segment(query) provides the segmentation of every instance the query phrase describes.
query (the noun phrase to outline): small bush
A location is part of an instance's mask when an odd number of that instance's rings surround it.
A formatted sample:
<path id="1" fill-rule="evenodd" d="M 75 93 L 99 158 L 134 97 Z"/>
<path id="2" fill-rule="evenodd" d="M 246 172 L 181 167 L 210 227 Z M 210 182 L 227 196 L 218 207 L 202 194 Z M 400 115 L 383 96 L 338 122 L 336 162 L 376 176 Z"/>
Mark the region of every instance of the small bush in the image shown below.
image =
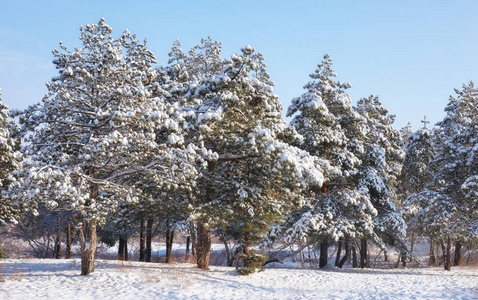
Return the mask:
<path id="1" fill-rule="evenodd" d="M 0 247 L 0 259 L 6 258 L 6 251 L 5 247 L 1 246 Z"/>
<path id="2" fill-rule="evenodd" d="M 264 268 L 265 263 L 267 260 L 267 256 L 263 254 L 259 254 L 254 252 L 250 252 L 252 253 L 248 255 L 247 254 L 241 253 L 239 257 L 244 263 L 244 267 L 238 269 L 238 272 L 242 275 L 248 275 L 256 272 L 257 271 L 263 271 L 265 267 Z"/>

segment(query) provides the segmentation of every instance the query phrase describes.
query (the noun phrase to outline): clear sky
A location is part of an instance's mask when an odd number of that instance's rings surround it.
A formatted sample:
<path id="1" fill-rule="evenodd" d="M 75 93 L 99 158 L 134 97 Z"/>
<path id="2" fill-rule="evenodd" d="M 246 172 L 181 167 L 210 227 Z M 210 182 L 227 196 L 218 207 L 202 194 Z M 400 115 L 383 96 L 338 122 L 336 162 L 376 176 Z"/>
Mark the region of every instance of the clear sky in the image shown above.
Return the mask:
<path id="1" fill-rule="evenodd" d="M 334 61 L 334 67 L 341 81 L 349 81 L 352 85 L 350 93 L 354 102 L 371 94 L 379 95 L 382 103 L 392 113 L 397 115 L 395 127 L 400 128 L 410 122 L 415 130 L 420 126 L 424 115 L 434 124 L 444 117 L 443 111 L 454 88 L 461 88 L 462 84 L 473 80 L 478 83 L 478 1 L 415 0 L 411 1 L 304 1 L 258 0 L 226 1 L 212 0 L 128 1 L 118 0 L 44 1 L 0 0 L 0 86 L 4 103 L 15 109 L 22 109 L 41 100 L 46 91 L 45 83 L 57 74 L 52 61 L 51 49 L 57 48 L 61 40 L 70 49 L 79 45 L 79 25 L 97 23 L 103 16 L 117 37 L 125 28 L 136 34 L 140 39 L 147 38 L 149 47 L 155 54 L 160 64 L 166 64 L 170 47 L 177 37 L 182 43 L 185 51 L 207 36 L 223 42 L 223 56 L 229 56 L 249 44 L 264 54 L 269 72 L 276 85 L 275 91 L 279 96 L 286 110 L 292 98 L 303 94 L 303 85 L 309 81 L 308 75 L 313 72 L 325 53 L 329 53 Z"/>

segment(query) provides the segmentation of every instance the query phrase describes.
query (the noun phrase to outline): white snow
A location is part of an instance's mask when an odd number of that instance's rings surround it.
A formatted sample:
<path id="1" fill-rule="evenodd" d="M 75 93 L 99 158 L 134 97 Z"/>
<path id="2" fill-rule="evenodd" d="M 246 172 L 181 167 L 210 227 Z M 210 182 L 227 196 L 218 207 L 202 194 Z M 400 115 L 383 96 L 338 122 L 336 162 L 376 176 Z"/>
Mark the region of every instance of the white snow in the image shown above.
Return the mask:
<path id="1" fill-rule="evenodd" d="M 449 273 L 437 267 L 385 270 L 336 269 L 331 267 L 324 270 L 312 269 L 286 269 L 270 268 L 265 271 L 247 276 L 238 275 L 234 267 L 210 267 L 210 271 L 200 271 L 192 264 L 176 264 L 125 262 L 110 260 L 97 260 L 94 272 L 87 276 L 79 276 L 80 259 L 6 259 L 0 261 L 0 299 L 168 299 L 478 299 L 477 269 L 469 267 L 454 267 Z"/>

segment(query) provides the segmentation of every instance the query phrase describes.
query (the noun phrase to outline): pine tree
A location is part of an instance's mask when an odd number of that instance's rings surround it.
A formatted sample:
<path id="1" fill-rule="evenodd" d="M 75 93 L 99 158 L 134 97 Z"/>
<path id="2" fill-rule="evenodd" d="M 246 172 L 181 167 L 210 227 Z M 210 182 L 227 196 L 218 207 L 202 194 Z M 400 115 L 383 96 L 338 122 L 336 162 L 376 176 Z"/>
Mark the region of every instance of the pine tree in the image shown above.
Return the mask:
<path id="1" fill-rule="evenodd" d="M 169 73 L 174 75 L 179 87 L 184 87 L 183 93 L 177 95 L 179 103 L 185 98 L 184 110 L 192 112 L 194 116 L 190 122 L 190 134 L 187 138 L 188 142 L 205 148 L 203 155 L 204 163 L 194 196 L 191 200 L 191 219 L 196 221 L 197 233 L 196 249 L 198 258 L 198 268 L 207 269 L 210 249 L 210 232 L 215 226 L 224 227 L 231 225 L 241 232 L 244 252 L 249 255 L 250 246 L 262 238 L 263 234 L 268 231 L 270 222 L 279 222 L 291 209 L 298 207 L 300 198 L 295 196 L 295 191 L 302 188 L 307 182 L 323 182 L 323 174 L 319 161 L 285 142 L 291 133 L 280 113 L 282 108 L 277 96 L 273 94 L 273 84 L 268 75 L 262 54 L 256 52 L 250 45 L 242 49 L 240 55 L 233 54 L 230 60 L 220 58 L 220 43 L 206 39 L 196 46 L 185 56 L 175 44 L 171 61 L 175 63 Z"/>
<path id="2" fill-rule="evenodd" d="M 436 172 L 434 177 L 432 191 L 425 191 L 414 196 L 420 200 L 427 197 L 429 202 L 417 215 L 422 218 L 421 220 L 436 237 L 442 240 L 443 249 L 447 243 L 447 251 L 445 269 L 450 271 L 451 263 L 451 255 L 450 250 L 452 241 L 464 241 L 477 236 L 476 215 L 477 208 L 475 195 L 476 158 L 475 152 L 476 146 L 476 133 L 478 98 L 478 91 L 474 86 L 473 82 L 463 85 L 462 90 L 455 90 L 457 97 L 450 96 L 450 100 L 445 110 L 446 114 L 445 118 L 437 124 L 438 138 L 440 150 L 434 161 Z"/>
<path id="3" fill-rule="evenodd" d="M 357 112 L 361 114 L 365 120 L 363 125 L 364 135 L 364 152 L 361 159 L 362 161 L 355 179 L 359 188 L 365 191 L 378 214 L 373 217 L 374 229 L 375 233 L 381 238 L 380 244 L 385 243 L 397 246 L 403 252 L 407 251 L 405 243 L 405 237 L 406 225 L 397 202 L 396 192 L 397 178 L 400 173 L 402 160 L 404 155 L 400 134 L 397 130 L 392 127 L 395 116 L 389 114 L 387 109 L 383 107 L 377 96 L 371 96 L 369 97 L 360 99 L 357 104 Z"/>
<path id="4" fill-rule="evenodd" d="M 83 45 L 69 51 L 61 44 L 61 51 L 54 49 L 54 62 L 60 74 L 47 84 L 48 92 L 42 102 L 27 109 L 21 120 L 25 136 L 24 153 L 29 156 L 34 164 L 19 196 L 24 198 L 38 200 L 51 208 L 62 207 L 76 211 L 81 217 L 81 236 L 82 276 L 94 271 L 94 257 L 97 243 L 96 228 L 98 222 L 104 222 L 107 215 L 113 213 L 120 203 L 135 203 L 142 192 L 134 187 L 134 183 L 139 173 L 154 179 L 161 184 L 167 185 L 181 180 L 188 171 L 187 162 L 179 161 L 181 156 L 170 152 L 167 144 L 157 144 L 155 133 L 167 124 L 169 129 L 175 122 L 172 117 L 175 113 L 174 108 L 167 105 L 163 98 L 152 96 L 159 87 L 155 80 L 158 75 L 151 66 L 155 63 L 154 55 L 127 30 L 117 39 L 112 38 L 112 30 L 102 18 L 99 23 L 82 27 L 80 37 Z M 179 149 L 187 154 L 189 149 Z"/>
<path id="5" fill-rule="evenodd" d="M 407 143 L 409 136 L 413 134 L 414 133 L 412 129 L 411 123 L 409 121 L 406 126 L 405 126 L 400 129 L 400 133 L 402 142 L 404 145 Z"/>
<path id="6" fill-rule="evenodd" d="M 435 139 L 434 132 L 424 127 L 409 136 L 405 148 L 405 157 L 402 164 L 402 171 L 399 180 L 402 202 L 402 209 L 404 217 L 407 221 L 408 232 L 411 237 L 413 246 L 413 237 L 416 233 L 430 238 L 430 253 L 434 253 L 430 258 L 430 265 L 434 265 L 435 242 L 434 237 L 429 235 L 422 222 L 419 222 L 416 216 L 418 211 L 428 205 L 429 199 L 418 197 L 408 197 L 409 195 L 422 192 L 432 182 L 434 174 L 433 161 L 436 154 L 435 145 Z"/>
<path id="7" fill-rule="evenodd" d="M 288 112 L 288 116 L 295 116 L 291 123 L 304 139 L 297 145 L 313 155 L 327 161 L 336 170 L 329 174 L 329 181 L 322 186 L 310 186 L 308 195 L 311 200 L 298 214 L 294 213 L 288 220 L 290 227 L 284 226 L 277 228 L 276 235 L 285 230 L 288 240 L 297 237 L 304 240 L 308 236 L 321 242 L 321 260 L 320 267 L 324 267 L 327 263 L 327 256 L 328 240 L 332 238 L 336 243 L 340 238 L 374 236 L 373 230 L 372 217 L 376 212 L 363 190 L 355 185 L 354 178 L 361 163 L 360 156 L 363 151 L 361 125 L 364 119 L 352 108 L 350 96 L 345 91 L 352 85 L 333 80 L 338 74 L 331 68 L 333 63 L 329 55 L 325 55 L 322 63 L 318 65 L 318 69 L 310 76 L 312 80 L 303 87 L 308 91 L 293 100 Z"/>
<path id="8" fill-rule="evenodd" d="M 422 128 L 409 136 L 405 149 L 405 156 L 403 163 L 400 179 L 403 186 L 405 194 L 408 195 L 421 192 L 432 182 L 435 171 L 433 167 L 433 161 L 436 155 L 434 134 L 432 131 L 426 128 Z M 427 203 L 414 203 L 407 200 L 403 203 L 403 208 L 413 214 Z"/>
<path id="9" fill-rule="evenodd" d="M 6 225 L 8 223 L 16 223 L 22 206 L 11 198 L 8 192 L 9 188 L 16 179 L 13 175 L 13 172 L 21 169 L 21 154 L 16 149 L 18 146 L 18 142 L 10 135 L 11 126 L 8 120 L 9 114 L 8 107 L 2 103 L 1 92 L 0 88 L 0 192 L 1 190 L 0 199 L 0 226 Z"/>

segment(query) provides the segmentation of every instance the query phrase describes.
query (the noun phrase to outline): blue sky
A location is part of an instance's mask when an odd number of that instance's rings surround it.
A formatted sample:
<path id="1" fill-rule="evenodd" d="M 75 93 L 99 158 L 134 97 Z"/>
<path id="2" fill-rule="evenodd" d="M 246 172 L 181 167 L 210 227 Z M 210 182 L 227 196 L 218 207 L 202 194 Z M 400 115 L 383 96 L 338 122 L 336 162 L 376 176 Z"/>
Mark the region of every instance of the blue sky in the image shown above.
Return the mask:
<path id="1" fill-rule="evenodd" d="M 411 122 L 414 129 L 420 127 L 424 114 L 433 124 L 442 119 L 449 95 L 454 94 L 454 89 L 471 80 L 478 81 L 478 17 L 478 1 L 427 1 L 423 0 L 407 1 L 259 1 L 192 1 L 181 0 L 169 1 L 90 1 L 22 1 L 0 0 L 0 86 L 4 103 L 15 109 L 22 109 L 41 100 L 46 91 L 45 82 L 55 75 L 51 52 L 62 41 L 70 49 L 79 44 L 79 25 L 97 23 L 104 16 L 117 37 L 125 28 L 136 34 L 140 39 L 147 38 L 149 47 L 155 54 L 160 64 L 167 64 L 167 54 L 174 40 L 178 38 L 186 51 L 204 37 L 210 36 L 223 42 L 223 55 L 228 56 L 249 44 L 264 54 L 269 72 L 276 85 L 276 90 L 286 110 L 292 98 L 300 95 L 304 84 L 309 80 L 308 75 L 313 72 L 325 53 L 329 53 L 334 61 L 334 67 L 341 81 L 349 81 L 353 86 L 349 91 L 354 102 L 371 94 L 380 95 L 381 102 L 392 113 L 397 115 L 395 125 L 398 129 Z"/>

